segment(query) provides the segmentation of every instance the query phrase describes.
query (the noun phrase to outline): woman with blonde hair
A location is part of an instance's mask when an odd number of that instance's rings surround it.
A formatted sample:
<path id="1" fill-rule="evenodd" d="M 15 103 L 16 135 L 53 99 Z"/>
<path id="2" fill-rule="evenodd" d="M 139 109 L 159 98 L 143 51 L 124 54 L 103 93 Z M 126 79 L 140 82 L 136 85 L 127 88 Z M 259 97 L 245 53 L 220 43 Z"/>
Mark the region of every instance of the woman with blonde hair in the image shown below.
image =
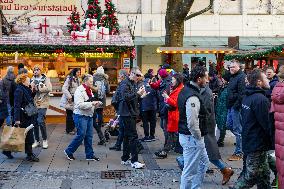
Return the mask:
<path id="1" fill-rule="evenodd" d="M 16 125 L 22 128 L 26 128 L 30 126 L 32 123 L 33 117 L 29 115 L 28 114 L 25 110 L 25 106 L 33 104 L 34 106 L 35 107 L 31 89 L 29 88 L 30 84 L 30 79 L 27 74 L 19 74 L 16 79 L 17 87 L 14 94 L 14 117 L 15 125 Z M 25 152 L 27 155 L 26 160 L 32 162 L 38 162 L 39 160 L 33 153 L 32 149 L 32 145 L 34 141 L 33 130 L 34 129 L 30 129 L 27 133 L 26 135 L 25 144 Z"/>

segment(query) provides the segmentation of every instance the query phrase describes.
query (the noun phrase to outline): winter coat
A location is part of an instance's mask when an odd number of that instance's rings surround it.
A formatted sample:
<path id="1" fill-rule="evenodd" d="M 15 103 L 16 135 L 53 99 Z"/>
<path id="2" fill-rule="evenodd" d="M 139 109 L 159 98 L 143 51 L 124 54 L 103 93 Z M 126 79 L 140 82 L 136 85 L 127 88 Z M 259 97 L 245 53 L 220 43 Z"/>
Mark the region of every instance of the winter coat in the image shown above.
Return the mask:
<path id="1" fill-rule="evenodd" d="M 140 109 L 141 111 L 145 111 L 156 110 L 157 108 L 157 91 L 151 88 L 149 84 L 148 83 L 149 79 L 145 79 L 144 82 L 144 86 L 147 93 L 149 93 L 149 94 L 145 96 L 145 97 L 141 99 L 140 104 Z"/>
<path id="2" fill-rule="evenodd" d="M 79 79 L 75 77 L 67 76 L 67 77 L 62 88 L 62 90 L 63 94 L 60 102 L 60 106 L 68 110 L 73 110 L 74 108 L 74 95 L 76 90 L 80 85 L 80 81 Z M 72 102 L 68 101 L 68 99 L 72 99 Z"/>
<path id="3" fill-rule="evenodd" d="M 242 130 L 242 147 L 244 154 L 251 153 L 259 151 L 267 151 L 272 149 L 272 141 L 271 130 L 269 122 L 269 115 L 270 103 L 268 99 L 265 95 L 265 91 L 262 88 L 249 86 L 246 89 L 245 95 L 242 101 L 241 115 L 242 119 L 241 118 Z"/>
<path id="4" fill-rule="evenodd" d="M 275 75 L 269 82 L 270 89 L 268 90 L 266 90 L 266 95 L 271 101 L 271 96 L 273 89 L 278 82 L 279 81 L 277 75 Z"/>
<path id="5" fill-rule="evenodd" d="M 219 93 L 219 95 L 217 99 L 215 115 L 216 117 L 217 128 L 218 126 L 219 130 L 226 130 L 227 114 L 227 104 L 226 104 L 228 96 L 228 91 L 227 86 L 224 86 Z"/>
<path id="6" fill-rule="evenodd" d="M 8 72 L 6 76 L 3 79 L 3 87 L 5 99 L 7 99 L 8 101 L 9 104 L 9 93 L 12 85 L 13 84 L 15 83 L 15 79 L 16 77 L 14 73 L 10 72 Z"/>
<path id="7" fill-rule="evenodd" d="M 168 115 L 167 131 L 170 132 L 178 132 L 179 115 L 178 104 L 178 96 L 181 90 L 182 90 L 184 86 L 185 85 L 181 84 L 169 94 L 169 98 L 168 98 L 165 100 L 166 104 L 170 106 L 172 108 L 169 108 Z"/>
<path id="8" fill-rule="evenodd" d="M 275 148 L 276 162 L 276 166 L 278 171 L 279 185 L 279 189 L 284 189 L 284 82 L 278 82 L 273 89 L 271 98 L 272 100 L 271 107 L 271 111 L 274 112 L 275 126 Z"/>
<path id="9" fill-rule="evenodd" d="M 49 92 L 53 91 L 52 90 L 52 85 L 49 78 L 42 74 L 39 82 L 38 84 L 34 76 L 31 81 L 31 82 L 36 83 L 34 84 L 38 86 L 38 91 L 36 91 L 36 94 L 34 98 L 35 103 L 38 109 L 39 108 L 48 108 L 49 106 Z"/>
<path id="10" fill-rule="evenodd" d="M 105 74 L 97 73 L 96 72 L 93 76 L 94 87 L 95 86 L 96 86 L 96 82 L 103 82 L 104 84 L 104 85 L 101 89 L 100 86 L 98 86 L 96 87 L 100 87 L 99 88 L 97 93 L 102 92 L 100 93 L 104 94 L 102 98 L 98 96 L 98 98 L 102 103 L 103 101 L 103 105 L 105 108 L 106 104 L 106 94 L 109 94 L 110 92 L 110 86 L 108 80 L 109 76 Z M 93 94 L 96 96 L 99 94 Z"/>
<path id="11" fill-rule="evenodd" d="M 95 109 L 90 100 L 89 96 L 87 94 L 86 90 L 83 85 L 80 85 L 76 90 L 74 96 L 74 109 L 73 113 L 75 114 L 82 115 L 86 116 L 93 117 L 94 109 Z M 92 95 L 93 97 L 93 94 Z"/>
<path id="12" fill-rule="evenodd" d="M 205 147 L 209 158 L 211 160 L 217 160 L 221 159 L 221 157 L 217 143 L 216 137 L 215 134 L 216 123 L 215 120 L 214 101 L 212 90 L 211 90 L 208 85 L 207 87 L 201 89 L 201 96 L 200 96 L 207 113 L 205 124 L 207 127 L 207 131 L 208 131 L 207 135 L 204 136 Z"/>
<path id="13" fill-rule="evenodd" d="M 227 105 L 228 109 L 234 108 L 236 110 L 240 110 L 243 96 L 245 95 L 246 84 L 245 81 L 246 76 L 240 69 L 238 72 L 232 75 L 231 75 L 228 86 L 228 94 Z"/>
<path id="14" fill-rule="evenodd" d="M 7 97 L 4 92 L 6 92 L 3 89 L 3 80 L 0 80 L 0 120 L 1 120 L 5 119 L 8 115 L 7 101 Z"/>
<path id="15" fill-rule="evenodd" d="M 127 77 L 127 78 L 122 81 L 121 82 L 117 91 L 116 98 L 117 96 L 118 106 L 118 115 L 126 117 L 137 117 L 139 114 L 138 99 L 139 97 L 137 93 L 138 89 L 137 90 L 137 85 Z"/>
<path id="16" fill-rule="evenodd" d="M 29 103 L 34 103 L 34 102 L 31 89 L 21 84 L 18 84 L 15 91 L 14 96 L 14 116 L 15 122 L 18 121 L 20 121 L 20 127 L 22 128 L 26 128 L 32 124 L 34 119 L 32 116 L 28 116 L 23 110 Z M 27 135 L 26 138 L 26 143 L 32 144 L 34 141 L 33 134 L 32 130 L 30 130 Z"/>
<path id="17" fill-rule="evenodd" d="M 220 89 L 222 84 L 219 78 L 215 75 L 213 77 L 209 82 L 209 87 L 212 91 L 214 93 L 218 93 Z"/>
<path id="18" fill-rule="evenodd" d="M 166 76 L 168 77 L 164 78 L 163 79 L 158 81 L 154 84 L 150 84 L 150 85 L 153 89 L 157 89 L 158 91 L 159 110 L 160 117 L 165 118 L 167 118 L 168 112 L 168 110 L 166 104 L 162 95 L 165 90 L 169 95 L 170 91 L 171 81 L 171 76 Z"/>

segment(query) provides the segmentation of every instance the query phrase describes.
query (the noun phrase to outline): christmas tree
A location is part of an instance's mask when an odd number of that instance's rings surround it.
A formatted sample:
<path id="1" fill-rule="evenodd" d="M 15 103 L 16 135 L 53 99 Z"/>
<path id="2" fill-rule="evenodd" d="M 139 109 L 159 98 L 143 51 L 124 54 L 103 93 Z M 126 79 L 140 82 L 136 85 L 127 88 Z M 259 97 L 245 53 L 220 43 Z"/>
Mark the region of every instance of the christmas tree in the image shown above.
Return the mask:
<path id="1" fill-rule="evenodd" d="M 101 19 L 101 24 L 104 28 L 105 27 L 109 28 L 110 34 L 118 34 L 119 32 L 119 26 L 117 17 L 114 14 L 116 13 L 116 9 L 114 4 L 113 4 L 112 0 L 105 0 L 105 4 L 106 10 L 104 11 L 104 15 Z"/>
<path id="2" fill-rule="evenodd" d="M 85 15 L 85 19 L 89 18 L 92 19 L 97 19 L 98 23 L 98 27 L 99 26 L 99 22 L 101 18 L 102 14 L 102 12 L 99 1 L 97 0 L 88 0 L 88 8 Z M 85 28 L 86 28 L 86 22 L 85 22 L 82 27 Z"/>
<path id="3" fill-rule="evenodd" d="M 68 32 L 71 33 L 71 31 L 80 31 L 80 18 L 79 11 L 78 13 L 76 7 L 73 12 L 72 10 L 72 12 L 70 16 L 69 16 L 67 25 L 68 29 Z"/>

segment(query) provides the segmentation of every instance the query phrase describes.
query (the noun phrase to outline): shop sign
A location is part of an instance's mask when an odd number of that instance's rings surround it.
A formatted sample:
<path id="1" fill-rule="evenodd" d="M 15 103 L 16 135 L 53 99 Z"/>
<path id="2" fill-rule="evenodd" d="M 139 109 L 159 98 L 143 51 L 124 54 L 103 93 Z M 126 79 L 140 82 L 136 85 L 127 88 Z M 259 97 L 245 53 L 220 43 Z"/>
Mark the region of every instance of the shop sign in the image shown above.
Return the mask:
<path id="1" fill-rule="evenodd" d="M 130 58 L 123 58 L 123 68 L 130 68 Z"/>
<path id="2" fill-rule="evenodd" d="M 69 15 L 77 6 L 77 1 L 75 0 L 67 0 L 69 1 L 63 0 L 12 0 L 0 0 L 0 6 L 3 11 L 5 15 L 19 15 L 23 14 L 47 16 L 52 16 Z"/>

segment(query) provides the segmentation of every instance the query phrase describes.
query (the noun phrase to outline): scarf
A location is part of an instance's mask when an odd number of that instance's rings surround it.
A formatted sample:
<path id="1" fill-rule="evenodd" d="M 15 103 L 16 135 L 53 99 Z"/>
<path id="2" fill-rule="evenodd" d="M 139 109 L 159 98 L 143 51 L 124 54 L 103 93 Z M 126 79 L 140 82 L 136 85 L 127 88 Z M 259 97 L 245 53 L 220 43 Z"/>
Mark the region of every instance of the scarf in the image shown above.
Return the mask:
<path id="1" fill-rule="evenodd" d="M 93 95 L 92 94 L 91 88 L 84 84 L 82 84 L 85 89 L 88 96 L 90 99 Z"/>

